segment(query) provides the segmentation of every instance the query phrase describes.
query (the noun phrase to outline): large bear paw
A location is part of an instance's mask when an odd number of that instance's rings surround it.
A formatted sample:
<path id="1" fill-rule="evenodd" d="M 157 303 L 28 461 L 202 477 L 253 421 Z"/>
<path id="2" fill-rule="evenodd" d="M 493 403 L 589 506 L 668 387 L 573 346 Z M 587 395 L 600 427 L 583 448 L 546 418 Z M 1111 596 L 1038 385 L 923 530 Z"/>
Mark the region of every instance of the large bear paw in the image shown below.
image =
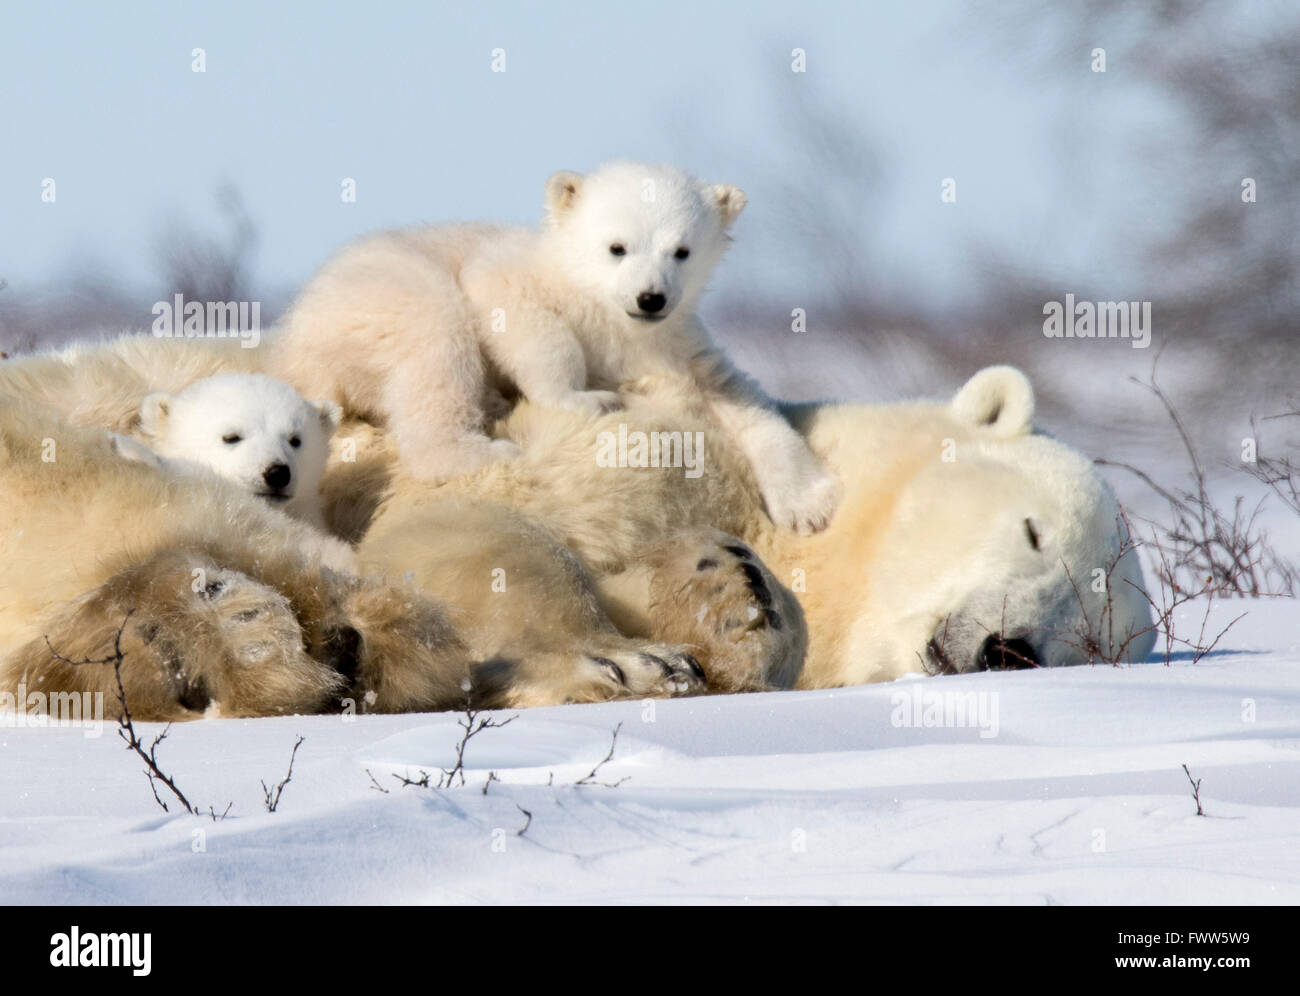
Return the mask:
<path id="1" fill-rule="evenodd" d="M 176 674 L 185 675 L 188 699 L 180 699 L 187 708 L 230 716 L 244 716 L 317 711 L 345 690 L 355 665 L 348 653 L 348 626 L 341 624 L 323 626 L 319 647 L 305 634 L 296 608 L 282 592 L 240 572 L 222 567 L 200 557 L 182 557 L 176 580 L 188 581 L 187 590 L 176 595 L 163 591 L 163 577 L 155 575 L 150 586 L 152 592 L 137 598 L 136 629 L 147 644 L 175 661 Z"/>
<path id="2" fill-rule="evenodd" d="M 676 542 L 651 561 L 649 612 L 656 636 L 695 648 L 707 672 L 710 690 L 725 692 L 794 687 L 807 649 L 807 630 L 802 610 L 793 594 L 782 585 L 747 545 L 733 536 L 705 527 L 683 533 Z"/>
<path id="3" fill-rule="evenodd" d="M 514 708 L 652 697 L 661 698 L 699 694 L 706 690 L 705 672 L 693 655 L 681 647 L 611 636 L 583 647 L 576 653 L 501 654 L 472 668 L 471 701 L 480 708 Z"/>
<path id="4" fill-rule="evenodd" d="M 283 593 L 240 572 L 220 567 L 201 554 L 171 551 L 126 568 L 82 598 L 61 617 L 51 621 L 43 637 L 16 652 L 6 664 L 4 684 L 19 677 L 30 687 L 48 692 L 79 691 L 100 692 L 106 716 L 117 716 L 120 708 L 114 663 L 115 649 L 121 648 L 120 673 L 127 707 L 136 719 L 161 721 L 184 720 L 207 714 L 246 716 L 318 711 L 337 697 L 346 686 L 346 675 L 308 653 L 297 613 Z"/>

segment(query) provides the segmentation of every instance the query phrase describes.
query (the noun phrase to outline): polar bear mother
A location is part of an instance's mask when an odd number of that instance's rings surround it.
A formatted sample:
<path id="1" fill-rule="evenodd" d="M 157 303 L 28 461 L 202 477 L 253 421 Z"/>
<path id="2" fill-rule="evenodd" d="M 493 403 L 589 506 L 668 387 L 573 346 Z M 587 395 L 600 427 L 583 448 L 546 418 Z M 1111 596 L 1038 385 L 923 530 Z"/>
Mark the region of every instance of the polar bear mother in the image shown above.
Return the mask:
<path id="1" fill-rule="evenodd" d="M 1127 545 L 1114 499 L 1087 459 L 1032 428 L 1033 396 L 1024 375 L 1004 367 L 979 372 L 950 403 L 803 406 L 789 411 L 792 423 L 843 483 L 844 503 L 826 532 L 806 537 L 772 527 L 749 465 L 696 396 L 629 398 L 627 411 L 600 416 L 520 404 L 493 434 L 520 444 L 524 455 L 434 487 L 406 477 L 383 430 L 354 420 L 341 425 L 323 487 L 326 523 L 356 548 L 352 564 L 326 559 L 327 538 L 220 480 L 178 480 L 114 455 L 106 430 L 130 433 L 142 399 L 226 370 L 255 371 L 259 351 L 130 336 L 111 343 L 0 364 L 0 504 L 7 513 L 0 554 L 0 690 L 103 691 L 112 703 L 111 672 L 68 662 L 103 658 L 121 632 L 127 695 L 138 717 L 160 719 L 332 710 L 345 698 L 387 711 L 455 708 L 469 697 L 485 705 L 518 706 L 685 692 L 833 686 L 924 673 L 1146 657 L 1155 639 L 1137 560 Z M 708 456 L 704 474 L 690 479 L 681 468 L 608 468 L 596 462 L 600 432 L 704 431 Z M 57 444 L 57 460 L 44 460 L 47 440 Z M 1085 584 L 1099 570 L 1107 585 Z"/>

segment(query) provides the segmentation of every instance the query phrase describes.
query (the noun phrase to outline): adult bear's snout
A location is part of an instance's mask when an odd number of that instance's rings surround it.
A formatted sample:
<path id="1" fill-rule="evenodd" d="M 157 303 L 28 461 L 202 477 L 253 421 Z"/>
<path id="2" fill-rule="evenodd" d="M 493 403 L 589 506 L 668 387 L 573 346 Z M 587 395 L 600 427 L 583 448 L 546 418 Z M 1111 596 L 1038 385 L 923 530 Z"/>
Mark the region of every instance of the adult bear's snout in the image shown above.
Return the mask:
<path id="1" fill-rule="evenodd" d="M 1039 667 L 1040 663 L 1034 649 L 1026 640 L 1015 638 L 1004 640 L 1000 634 L 993 634 L 986 638 L 981 646 L 978 659 L 981 670 L 996 670 L 1023 669 Z"/>

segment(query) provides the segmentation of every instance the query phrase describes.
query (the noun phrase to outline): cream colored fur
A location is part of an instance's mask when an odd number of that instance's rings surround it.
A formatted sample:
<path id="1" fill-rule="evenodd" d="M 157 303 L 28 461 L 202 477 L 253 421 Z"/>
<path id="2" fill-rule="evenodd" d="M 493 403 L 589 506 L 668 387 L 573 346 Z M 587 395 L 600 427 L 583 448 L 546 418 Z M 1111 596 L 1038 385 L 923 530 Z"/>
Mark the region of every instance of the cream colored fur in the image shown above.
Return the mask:
<path id="1" fill-rule="evenodd" d="M 1085 661 L 1084 635 L 1117 634 L 1102 650 L 1135 660 L 1150 651 L 1149 610 L 1133 587 L 1142 577 L 1131 550 L 1123 556 L 1115 502 L 1088 462 L 1060 443 L 1028 432 L 1033 395 L 1022 374 L 1004 367 L 984 371 L 950 404 L 803 407 L 789 412 L 793 423 L 844 488 L 844 505 L 824 533 L 803 536 L 772 526 L 752 466 L 707 402 L 688 388 L 629 400 L 627 411 L 601 416 L 522 403 L 494 429 L 523 453 L 435 487 L 409 477 L 385 431 L 354 419 L 340 427 L 322 490 L 327 524 L 356 551 L 219 482 L 174 480 L 114 454 L 107 430 L 126 431 L 143 395 L 228 369 L 250 367 L 250 351 L 128 337 L 108 345 L 0 363 L 0 498 L 7 516 L 0 549 L 0 686 L 107 687 L 104 669 L 54 659 L 44 639 L 65 659 L 103 658 L 125 618 L 129 697 L 154 719 L 340 708 L 451 709 L 466 701 L 515 706 L 702 691 L 720 691 L 847 684 L 924 671 L 976 669 L 989 636 L 1028 639 L 1045 665 Z M 598 433 L 619 426 L 703 432 L 707 441 L 704 473 L 597 466 Z M 1112 572 L 1110 598 L 1069 582 L 1099 567 Z M 50 438 L 57 444 L 54 463 L 40 459 Z"/>
<path id="2" fill-rule="evenodd" d="M 274 371 L 309 396 L 334 398 L 349 412 L 388 427 L 408 474 L 434 484 L 519 454 L 515 441 L 489 438 L 488 428 L 503 391 L 549 407 L 596 415 L 623 407 L 629 394 L 668 398 L 684 393 L 703 398 L 713 422 L 750 461 L 771 519 L 803 533 L 825 528 L 838 498 L 836 483 L 776 411 L 774 404 L 717 349 L 696 314 L 696 304 L 729 241 L 727 230 L 746 203 L 742 191 L 726 185 L 706 186 L 669 167 L 616 162 L 585 176 L 558 173 L 547 183 L 547 221 L 539 231 L 476 225 L 429 226 L 373 235 L 339 252 L 306 285 L 272 343 Z M 638 304 L 640 291 L 660 295 L 663 308 L 645 314 Z"/>

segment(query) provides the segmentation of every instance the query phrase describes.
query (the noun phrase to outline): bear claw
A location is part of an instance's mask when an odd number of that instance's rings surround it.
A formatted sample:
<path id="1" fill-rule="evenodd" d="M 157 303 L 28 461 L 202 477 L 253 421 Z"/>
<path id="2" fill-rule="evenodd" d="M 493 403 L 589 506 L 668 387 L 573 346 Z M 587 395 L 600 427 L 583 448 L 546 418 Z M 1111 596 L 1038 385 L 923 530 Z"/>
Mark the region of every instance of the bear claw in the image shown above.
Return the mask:
<path id="1" fill-rule="evenodd" d="M 627 681 L 626 674 L 623 670 L 616 662 L 604 657 L 595 657 L 591 659 L 611 677 L 621 685 L 627 686 Z"/>

